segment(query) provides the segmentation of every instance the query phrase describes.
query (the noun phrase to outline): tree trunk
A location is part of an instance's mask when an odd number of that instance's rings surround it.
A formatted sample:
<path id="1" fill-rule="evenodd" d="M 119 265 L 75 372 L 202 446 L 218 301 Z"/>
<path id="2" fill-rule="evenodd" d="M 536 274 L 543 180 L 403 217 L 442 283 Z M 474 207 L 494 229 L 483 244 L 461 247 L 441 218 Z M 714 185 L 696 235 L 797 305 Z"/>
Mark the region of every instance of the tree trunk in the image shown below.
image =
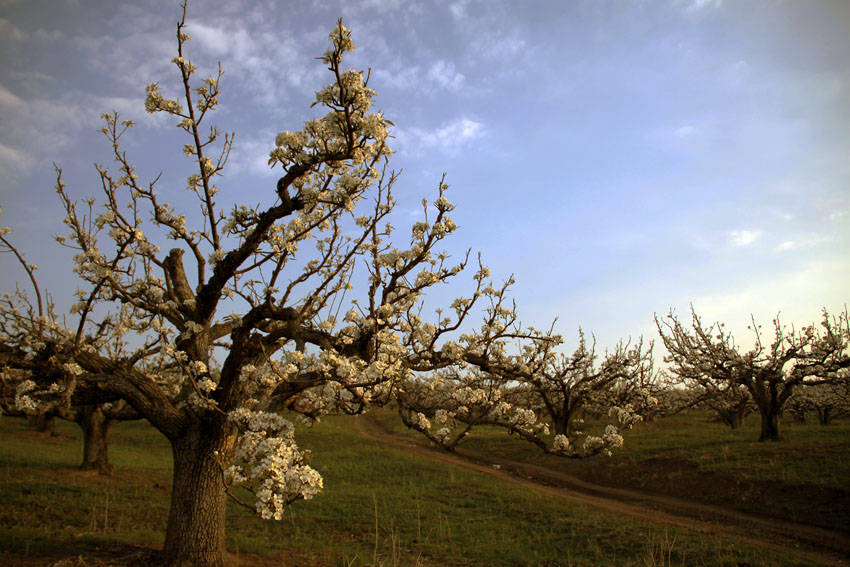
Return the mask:
<path id="1" fill-rule="evenodd" d="M 169 567 L 222 567 L 225 555 L 225 508 L 226 496 L 221 467 L 214 456 L 217 452 L 224 453 L 226 446 L 219 431 L 203 431 L 199 428 L 188 431 L 183 437 L 171 440 L 173 457 L 173 478 L 170 509 L 163 552 L 164 564 Z"/>
<path id="2" fill-rule="evenodd" d="M 56 427 L 56 415 L 52 413 L 45 413 L 32 416 L 29 420 L 29 424 L 40 432 L 42 433 L 46 433 L 52 436 L 57 436 Z"/>
<path id="3" fill-rule="evenodd" d="M 831 421 L 833 416 L 831 412 L 832 408 L 826 407 L 818 407 L 817 412 L 820 425 L 828 425 Z"/>
<path id="4" fill-rule="evenodd" d="M 75 420 L 82 429 L 84 439 L 83 460 L 79 470 L 95 470 L 101 474 L 107 475 L 112 473 L 113 467 L 109 461 L 108 448 L 108 440 L 109 434 L 115 422 L 104 416 L 100 407 L 95 405 L 82 407 Z"/>
<path id="5" fill-rule="evenodd" d="M 550 411 L 551 416 L 555 433 L 569 437 L 576 429 L 574 422 L 578 419 L 582 418 L 585 412 L 585 406 L 582 398 L 566 398 L 559 407 L 555 405 L 556 411 Z"/>
<path id="6" fill-rule="evenodd" d="M 722 415 L 723 420 L 730 428 L 734 430 L 740 428 L 743 424 L 745 411 L 745 408 L 740 408 L 738 409 L 732 409 L 725 411 Z"/>
<path id="7" fill-rule="evenodd" d="M 564 413 L 553 416 L 553 428 L 556 434 L 562 435 L 569 436 L 570 432 L 570 426 L 569 413 L 565 411 Z"/>
<path id="8" fill-rule="evenodd" d="M 761 435 L 758 441 L 778 441 L 782 440 L 780 416 L 779 411 L 772 407 L 768 408 L 762 408 L 761 415 Z"/>

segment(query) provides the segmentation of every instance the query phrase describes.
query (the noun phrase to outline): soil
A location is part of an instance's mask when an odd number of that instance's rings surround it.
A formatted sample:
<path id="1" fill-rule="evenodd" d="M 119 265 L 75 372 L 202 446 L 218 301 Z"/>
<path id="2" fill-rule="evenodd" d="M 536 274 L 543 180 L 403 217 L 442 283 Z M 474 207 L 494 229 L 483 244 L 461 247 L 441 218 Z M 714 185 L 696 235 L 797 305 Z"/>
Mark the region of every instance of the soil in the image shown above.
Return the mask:
<path id="1" fill-rule="evenodd" d="M 488 455 L 462 448 L 452 453 L 433 447 L 426 439 L 407 436 L 389 431 L 369 416 L 359 416 L 355 422 L 358 433 L 365 437 L 408 452 L 432 461 L 461 466 L 569 501 L 663 526 L 672 526 L 731 539 L 755 546 L 798 556 L 829 566 L 850 566 L 850 535 L 847 531 L 797 523 L 786 519 L 753 514 L 730 508 L 650 491 L 610 486 L 587 481 L 552 467 L 520 462 Z M 712 486 L 700 486 L 701 490 L 710 490 Z M 705 477 L 703 483 L 711 483 L 712 479 Z"/>

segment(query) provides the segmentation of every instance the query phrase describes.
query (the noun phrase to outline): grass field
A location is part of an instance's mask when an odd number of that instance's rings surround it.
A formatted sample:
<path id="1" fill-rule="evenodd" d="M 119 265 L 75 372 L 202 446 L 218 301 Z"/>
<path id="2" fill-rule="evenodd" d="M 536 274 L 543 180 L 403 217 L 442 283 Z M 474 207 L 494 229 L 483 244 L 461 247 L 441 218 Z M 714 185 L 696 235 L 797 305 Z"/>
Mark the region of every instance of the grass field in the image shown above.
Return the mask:
<path id="1" fill-rule="evenodd" d="M 625 446 L 612 456 L 581 460 L 565 460 L 544 455 L 538 449 L 494 429 L 478 428 L 465 447 L 490 454 L 504 455 L 514 460 L 542 464 L 563 470 L 583 479 L 604 485 L 644 490 L 735 508 L 745 511 L 835 529 L 850 530 L 850 420 L 839 420 L 827 426 L 820 426 L 815 419 L 805 423 L 783 423 L 786 440 L 778 443 L 759 443 L 759 416 L 750 416 L 742 428 L 735 430 L 710 420 L 703 412 L 695 412 L 638 424 L 634 429 L 624 432 Z M 404 427 L 390 413 L 376 414 L 386 428 L 404 432 Z"/>
<path id="2" fill-rule="evenodd" d="M 331 418 L 298 434 L 299 443 L 314 451 L 313 465 L 325 476 L 325 491 L 313 501 L 296 503 L 282 522 L 265 522 L 234 505 L 228 513 L 228 546 L 234 564 L 296 566 L 438 565 L 479 566 L 630 565 L 783 566 L 813 563 L 713 537 L 648 525 L 556 501 L 541 494 L 461 468 L 436 464 L 358 437 L 347 418 Z M 61 424 L 59 439 L 31 431 L 24 420 L 0 416 L 0 499 L 0 564 L 51 565 L 63 558 L 83 556 L 83 565 L 108 566 L 116 548 L 127 551 L 126 545 L 155 547 L 161 545 L 167 514 L 170 480 L 170 450 L 166 441 L 141 421 L 118 424 L 110 448 L 117 475 L 107 478 L 75 470 L 81 455 L 81 443 L 74 424 Z M 788 444 L 765 446 L 748 441 L 752 432 L 695 432 L 702 442 L 689 438 L 691 426 L 678 428 L 674 422 L 646 426 L 629 434 L 627 449 L 615 458 L 568 464 L 593 470 L 623 465 L 628 471 L 645 469 L 632 465 L 663 456 L 697 463 L 695 470 L 737 476 L 746 468 L 758 483 L 776 478 L 807 482 L 829 487 L 846 487 L 848 427 L 843 423 L 826 430 L 814 453 L 801 430 L 792 429 Z M 469 444 L 528 459 L 539 458 L 511 440 L 485 431 Z M 824 467 L 817 456 L 812 464 L 806 455 L 819 454 L 843 439 L 844 449 Z M 801 458 L 793 457 L 798 446 L 804 447 Z M 666 483 L 675 474 L 666 466 Z M 384 421 L 393 422 L 392 414 L 382 414 Z"/>

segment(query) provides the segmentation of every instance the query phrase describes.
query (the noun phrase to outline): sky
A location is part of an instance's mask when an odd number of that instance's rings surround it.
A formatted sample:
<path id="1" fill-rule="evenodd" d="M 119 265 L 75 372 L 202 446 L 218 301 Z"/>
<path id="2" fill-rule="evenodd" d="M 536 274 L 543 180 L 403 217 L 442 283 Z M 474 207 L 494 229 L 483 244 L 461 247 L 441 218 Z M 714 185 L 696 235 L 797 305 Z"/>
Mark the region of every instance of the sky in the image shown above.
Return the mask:
<path id="1" fill-rule="evenodd" d="M 497 282 L 515 276 L 513 294 L 523 323 L 546 329 L 557 316 L 556 328 L 574 345 L 579 325 L 605 348 L 622 339 L 655 338 L 654 315 L 674 310 L 686 318 L 691 304 L 706 322 L 721 321 L 742 337 L 751 316 L 766 327 L 778 313 L 784 323 L 802 325 L 819 321 L 821 310 L 844 311 L 850 291 L 850 2 L 810 0 L 409 0 L 189 0 L 187 54 L 204 78 L 223 68 L 222 105 L 214 120 L 225 131 L 236 131 L 236 144 L 219 189 L 249 204 L 270 201 L 279 172 L 266 165 L 276 132 L 301 129 L 315 94 L 330 78 L 317 58 L 328 48 L 328 34 L 340 16 L 352 32 L 357 51 L 345 61 L 353 69 L 370 69 L 370 86 L 379 93 L 374 105 L 394 122 L 392 167 L 404 172 L 395 190 L 400 205 L 393 219 L 402 246 L 407 226 L 420 219 L 422 198 L 434 199 L 442 173 L 446 173 L 459 230 L 443 247 L 455 258 L 478 251 Z M 110 147 L 99 132 L 101 113 L 113 110 L 138 124 L 123 142 L 144 181 L 163 172 L 163 191 L 182 192 L 187 164 L 173 123 L 144 113 L 144 85 L 157 80 L 167 95 L 176 95 L 175 32 L 181 9 L 177 0 L 0 0 L 0 227 L 6 225 L 64 311 L 76 286 L 69 256 L 51 237 L 64 232 L 52 163 L 61 167 L 70 193 L 78 199 L 99 194 L 94 162 L 110 164 Z M 9 291 L 25 278 L 11 254 L 0 256 L 0 291 Z"/>

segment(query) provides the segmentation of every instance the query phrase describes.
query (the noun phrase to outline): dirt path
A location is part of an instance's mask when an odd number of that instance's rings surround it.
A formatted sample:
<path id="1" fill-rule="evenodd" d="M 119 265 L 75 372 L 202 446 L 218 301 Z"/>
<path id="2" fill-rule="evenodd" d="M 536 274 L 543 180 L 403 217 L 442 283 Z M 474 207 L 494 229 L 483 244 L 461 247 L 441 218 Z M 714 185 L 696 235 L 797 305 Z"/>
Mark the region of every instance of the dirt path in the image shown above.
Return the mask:
<path id="1" fill-rule="evenodd" d="M 592 484 L 559 471 L 540 466 L 503 459 L 497 459 L 467 450 L 460 450 L 455 454 L 431 447 L 425 438 L 413 438 L 388 431 L 366 415 L 355 420 L 357 432 L 362 436 L 417 455 L 428 460 L 464 467 L 569 501 L 631 517 L 658 525 L 678 527 L 740 541 L 750 545 L 795 555 L 830 566 L 850 567 L 850 537 L 843 533 L 812 526 L 800 525 L 784 520 L 766 518 L 722 507 L 653 494 Z"/>

